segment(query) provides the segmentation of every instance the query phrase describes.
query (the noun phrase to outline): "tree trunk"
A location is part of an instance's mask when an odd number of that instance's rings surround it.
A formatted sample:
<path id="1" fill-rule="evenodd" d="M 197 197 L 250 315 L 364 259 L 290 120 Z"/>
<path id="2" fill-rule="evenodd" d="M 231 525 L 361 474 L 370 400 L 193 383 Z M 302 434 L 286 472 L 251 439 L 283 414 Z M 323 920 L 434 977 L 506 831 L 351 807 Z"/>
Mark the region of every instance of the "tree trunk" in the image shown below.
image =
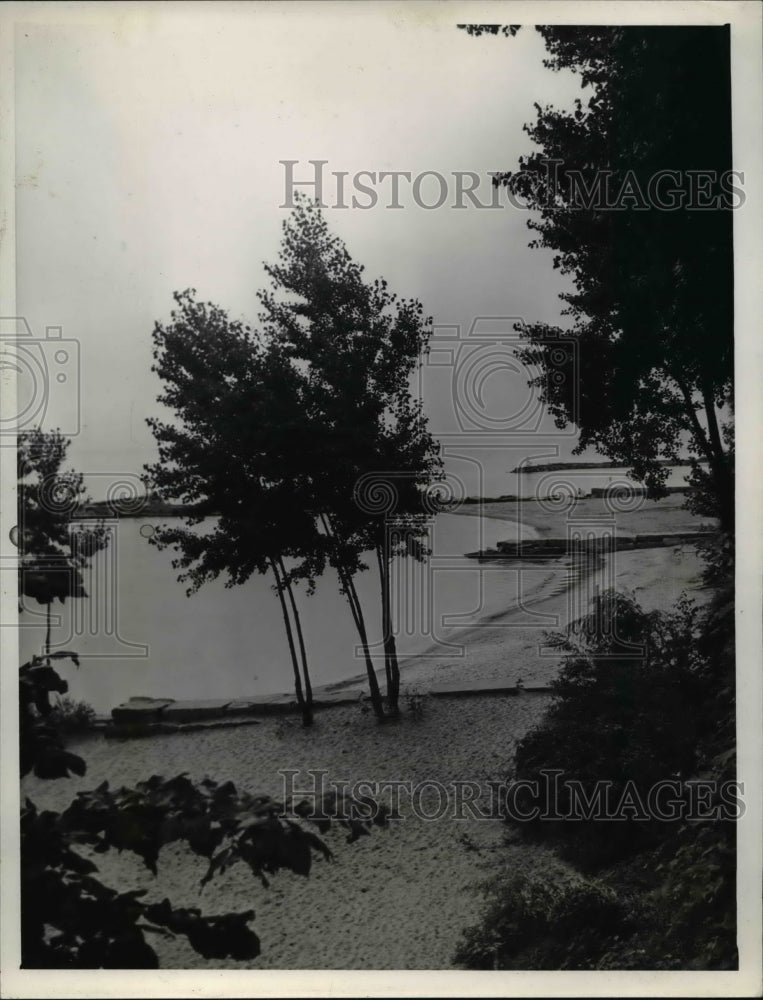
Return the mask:
<path id="1" fill-rule="evenodd" d="M 377 546 L 377 557 L 379 566 L 382 606 L 382 626 L 385 655 L 385 668 L 387 683 L 387 700 L 390 711 L 397 714 L 398 708 L 400 681 L 399 668 L 397 657 L 396 643 L 392 625 L 389 563 L 386 559 L 381 547 Z"/>
<path id="2" fill-rule="evenodd" d="M 297 701 L 301 711 L 304 725 L 309 725 L 312 720 L 311 715 L 306 705 L 303 693 L 299 668 L 291 624 L 286 603 L 283 592 L 283 586 L 274 558 L 268 558 L 276 581 L 276 588 L 281 606 L 292 662 L 295 682 L 295 690 Z"/>
<path id="3" fill-rule="evenodd" d="M 349 590 L 355 606 L 354 617 L 363 649 L 369 683 L 371 698 L 375 714 L 379 720 L 384 720 L 385 715 L 381 693 L 370 653 L 367 632 L 363 612 L 351 574 L 345 572 L 345 588 Z"/>
<path id="4" fill-rule="evenodd" d="M 710 387 L 705 385 L 702 390 L 703 403 L 705 408 L 710 444 L 714 460 L 712 464 L 712 470 L 719 502 L 720 519 L 722 527 L 729 532 L 733 532 L 735 519 L 734 498 L 733 471 L 730 466 L 728 453 L 724 450 L 717 419 L 712 391 Z"/>
<path id="5" fill-rule="evenodd" d="M 313 721 L 313 698 L 305 644 L 301 624 L 301 620 L 294 596 L 293 589 L 284 565 L 280 556 L 278 561 L 289 597 L 295 624 L 301 660 L 306 704 L 306 708 L 303 714 L 303 721 L 306 726 L 311 725 Z"/>
<path id="6" fill-rule="evenodd" d="M 51 633 L 52 617 L 51 612 L 52 604 L 52 600 L 46 604 L 46 627 L 45 652 L 46 662 L 49 667 L 50 665 L 51 639 Z"/>
<path id="7" fill-rule="evenodd" d="M 392 683 L 391 665 L 387 640 L 388 630 L 388 612 L 386 578 L 384 562 L 384 558 L 381 547 L 377 545 L 376 550 L 380 581 L 382 615 L 381 614 L 382 626 L 382 633 L 384 652 L 388 702 Z"/>
<path id="8" fill-rule="evenodd" d="M 341 585 L 350 606 L 351 612 L 360 638 L 365 660 L 371 700 L 374 712 L 379 721 L 383 721 L 385 716 L 381 693 L 376 676 L 368 645 L 368 640 L 363 613 L 351 575 L 342 565 L 337 551 L 336 536 L 326 515 L 320 514 L 326 535 L 334 541 L 335 551 L 335 559 L 334 564 L 340 579 Z"/>
<path id="9" fill-rule="evenodd" d="M 707 460 L 714 483 L 714 488 L 721 527 L 726 531 L 733 532 L 735 518 L 733 476 L 729 464 L 728 457 L 723 448 L 718 427 L 712 395 L 708 390 L 703 390 L 703 403 L 708 423 L 707 434 L 700 424 L 690 390 L 683 380 L 671 373 L 683 396 L 691 433 L 699 449 Z"/>

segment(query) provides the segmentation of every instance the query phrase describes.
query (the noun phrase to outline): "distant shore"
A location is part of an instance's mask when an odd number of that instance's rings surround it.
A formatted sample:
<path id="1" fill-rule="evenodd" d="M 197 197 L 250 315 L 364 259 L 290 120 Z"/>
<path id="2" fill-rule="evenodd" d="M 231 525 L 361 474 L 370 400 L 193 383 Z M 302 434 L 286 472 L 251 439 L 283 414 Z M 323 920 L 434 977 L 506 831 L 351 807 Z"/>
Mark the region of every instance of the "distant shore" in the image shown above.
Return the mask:
<path id="1" fill-rule="evenodd" d="M 538 472 L 603 468 L 624 468 L 623 464 L 611 461 L 580 462 L 570 461 L 531 465 L 520 465 L 511 470 L 509 474 L 532 474 Z M 690 461 L 657 460 L 656 464 L 662 467 L 681 468 L 690 466 Z"/>

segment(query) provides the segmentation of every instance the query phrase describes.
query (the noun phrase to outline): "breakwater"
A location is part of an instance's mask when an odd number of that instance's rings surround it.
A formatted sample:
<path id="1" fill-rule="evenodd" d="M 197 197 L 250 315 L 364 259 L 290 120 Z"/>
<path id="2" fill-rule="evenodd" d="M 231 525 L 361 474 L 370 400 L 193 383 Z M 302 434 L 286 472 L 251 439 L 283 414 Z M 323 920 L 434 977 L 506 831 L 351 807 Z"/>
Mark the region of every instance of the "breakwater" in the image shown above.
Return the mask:
<path id="1" fill-rule="evenodd" d="M 545 538 L 498 541 L 495 547 L 468 553 L 466 557 L 479 560 L 492 559 L 555 558 L 574 554 L 589 553 L 596 554 L 606 552 L 676 546 L 696 543 L 710 537 L 713 532 L 705 531 L 644 533 L 633 535 L 597 534 L 581 535 L 580 527 L 576 525 L 576 533 L 567 538 Z"/>

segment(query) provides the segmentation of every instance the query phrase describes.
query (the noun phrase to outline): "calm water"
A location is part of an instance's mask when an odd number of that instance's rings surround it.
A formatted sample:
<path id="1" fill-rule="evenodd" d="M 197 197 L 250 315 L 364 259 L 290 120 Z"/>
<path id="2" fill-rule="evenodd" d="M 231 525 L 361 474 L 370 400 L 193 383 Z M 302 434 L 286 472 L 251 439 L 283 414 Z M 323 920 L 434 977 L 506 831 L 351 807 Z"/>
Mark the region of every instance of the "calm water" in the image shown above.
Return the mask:
<path id="1" fill-rule="evenodd" d="M 138 518 L 114 521 L 112 544 L 95 558 L 85 583 L 89 598 L 54 605 L 53 647 L 77 650 L 83 658 L 81 668 L 62 666 L 73 697 L 86 699 L 101 713 L 133 695 L 167 695 L 180 699 L 224 698 L 290 690 L 292 671 L 279 603 L 268 577 L 253 577 L 245 585 L 227 589 L 222 579 L 204 586 L 198 593 L 188 598 L 171 565 L 172 553 L 158 551 L 145 537 L 152 525 Z M 429 651 L 445 659 L 453 651 L 443 641 L 475 621 L 513 605 L 517 590 L 516 570 L 483 566 L 464 558 L 464 553 L 522 535 L 532 537 L 533 529 L 521 529 L 515 522 L 441 513 L 434 521 L 431 542 L 433 554 L 425 564 L 398 560 L 396 621 L 400 654 Z M 357 636 L 346 601 L 339 593 L 335 574 L 326 572 L 313 597 L 297 591 L 314 684 L 329 683 L 363 673 L 365 664 L 356 654 Z M 356 578 L 371 641 L 378 642 L 381 633 L 378 572 L 371 556 L 368 571 Z M 44 638 L 44 609 L 30 601 L 32 608 L 21 615 L 21 651 L 24 659 L 41 649 Z M 538 585 L 548 578 L 548 570 L 538 569 Z"/>
<path id="2" fill-rule="evenodd" d="M 292 671 L 279 603 L 268 577 L 254 577 L 243 586 L 226 589 L 222 579 L 204 586 L 198 593 L 188 598 L 171 565 L 172 553 L 158 551 L 145 537 L 153 525 L 138 518 L 114 521 L 112 544 L 95 558 L 85 585 L 89 598 L 54 606 L 53 646 L 77 650 L 84 660 L 79 670 L 67 665 L 59 668 L 69 681 L 72 696 L 88 700 L 101 713 L 132 695 L 169 695 L 179 699 L 225 698 L 290 690 Z M 398 562 L 396 628 L 401 655 L 427 651 L 444 659 L 453 654 L 447 643 L 459 629 L 513 605 L 517 594 L 517 572 L 508 566 L 482 565 L 464 558 L 464 553 L 534 532 L 513 522 L 442 513 L 435 519 L 431 541 L 433 554 L 424 566 L 410 560 Z M 346 601 L 339 593 L 336 576 L 329 570 L 320 581 L 313 598 L 297 591 L 314 684 L 329 683 L 361 674 L 366 668 L 356 649 L 358 639 Z M 628 483 L 624 469 L 570 470 L 522 475 L 482 475 L 485 468 L 499 469 L 498 455 L 475 463 L 474 457 L 445 457 L 449 477 L 460 481 L 465 495 L 544 495 L 560 487 L 574 490 Z M 366 616 L 370 641 L 378 642 L 381 633 L 378 572 L 373 554 L 368 560 L 369 567 L 356 581 Z M 41 650 L 44 639 L 44 608 L 34 605 L 20 616 L 22 658 Z M 523 591 L 548 585 L 548 569 L 524 570 Z M 681 485 L 688 470 L 671 469 L 668 485 Z M 515 456 L 503 455 L 505 468 L 513 467 Z"/>

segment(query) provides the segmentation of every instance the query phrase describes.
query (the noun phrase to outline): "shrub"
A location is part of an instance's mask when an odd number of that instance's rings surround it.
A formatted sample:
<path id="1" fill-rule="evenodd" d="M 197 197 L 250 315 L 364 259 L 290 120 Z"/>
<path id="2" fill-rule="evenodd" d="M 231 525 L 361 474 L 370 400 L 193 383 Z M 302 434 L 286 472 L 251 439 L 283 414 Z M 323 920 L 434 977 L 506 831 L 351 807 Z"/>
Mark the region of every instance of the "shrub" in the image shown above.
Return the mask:
<path id="1" fill-rule="evenodd" d="M 555 641 L 566 659 L 555 687 L 556 698 L 542 724 L 518 743 L 514 775 L 539 781 L 535 804 L 564 810 L 564 780 L 610 781 L 616 793 L 630 781 L 642 792 L 653 782 L 671 776 L 686 781 L 699 776 L 719 783 L 736 779 L 734 740 L 734 657 L 733 580 L 722 564 L 733 566 L 728 547 L 717 552 L 720 586 L 705 612 L 682 599 L 670 613 L 646 613 L 628 597 L 610 592 L 595 601 L 592 614 L 577 622 Z M 735 824 L 731 818 L 698 824 L 680 819 L 670 824 L 632 820 L 616 822 L 542 820 L 517 825 L 525 833 L 550 840 L 559 852 L 583 868 L 598 868 L 597 880 L 515 877 L 488 889 L 489 904 L 482 924 L 466 933 L 457 953 L 457 962 L 469 968 L 723 970 L 737 968 Z M 551 801 L 542 772 L 560 769 L 556 802 Z M 623 641 L 642 644 L 644 654 L 633 659 L 624 655 Z M 513 806 L 525 809 L 530 803 L 517 801 Z"/>
<path id="2" fill-rule="evenodd" d="M 653 944 L 654 949 L 666 949 L 680 957 L 683 968 L 722 970 L 738 968 L 736 909 L 736 860 L 735 823 L 727 821 L 704 826 L 699 829 L 683 825 L 669 855 L 658 865 L 665 882 L 651 894 L 654 906 L 667 916 L 666 924 L 660 941 Z"/>
<path id="3" fill-rule="evenodd" d="M 52 708 L 49 718 L 49 723 L 62 732 L 71 734 L 91 731 L 95 726 L 96 714 L 91 705 L 84 701 L 77 701 L 67 696 L 58 697 Z"/>
<path id="4" fill-rule="evenodd" d="M 598 782 L 609 783 L 608 802 L 617 805 L 626 790 L 634 792 L 637 802 L 647 802 L 650 787 L 665 779 L 683 781 L 696 772 L 699 742 L 710 725 L 704 658 L 698 648 L 699 616 L 694 604 L 682 599 L 670 613 L 644 612 L 631 598 L 610 591 L 595 599 L 592 612 L 554 640 L 566 659 L 554 687 L 555 699 L 540 725 L 519 742 L 516 753 L 516 777 L 538 783 L 538 796 L 527 790 L 517 797 L 518 807 L 527 814 L 534 804 L 543 813 L 567 816 L 570 808 L 569 780 L 578 781 L 589 796 Z M 603 822 L 596 818 L 573 820 L 540 818 L 520 825 L 525 833 L 557 842 L 564 856 L 585 867 L 599 867 L 659 841 L 669 833 L 672 823 L 639 817 L 636 810 L 620 822 Z M 562 770 L 555 788 L 543 776 L 549 770 Z"/>
<path id="5" fill-rule="evenodd" d="M 456 966 L 476 970 L 493 969 L 574 970 L 594 968 L 597 961 L 604 956 L 613 939 L 629 935 L 636 927 L 628 902 L 619 898 L 613 891 L 601 883 L 576 876 L 557 876 L 552 880 L 532 875 L 515 875 L 488 887 L 488 908 L 480 925 L 465 932 L 455 955 Z"/>

